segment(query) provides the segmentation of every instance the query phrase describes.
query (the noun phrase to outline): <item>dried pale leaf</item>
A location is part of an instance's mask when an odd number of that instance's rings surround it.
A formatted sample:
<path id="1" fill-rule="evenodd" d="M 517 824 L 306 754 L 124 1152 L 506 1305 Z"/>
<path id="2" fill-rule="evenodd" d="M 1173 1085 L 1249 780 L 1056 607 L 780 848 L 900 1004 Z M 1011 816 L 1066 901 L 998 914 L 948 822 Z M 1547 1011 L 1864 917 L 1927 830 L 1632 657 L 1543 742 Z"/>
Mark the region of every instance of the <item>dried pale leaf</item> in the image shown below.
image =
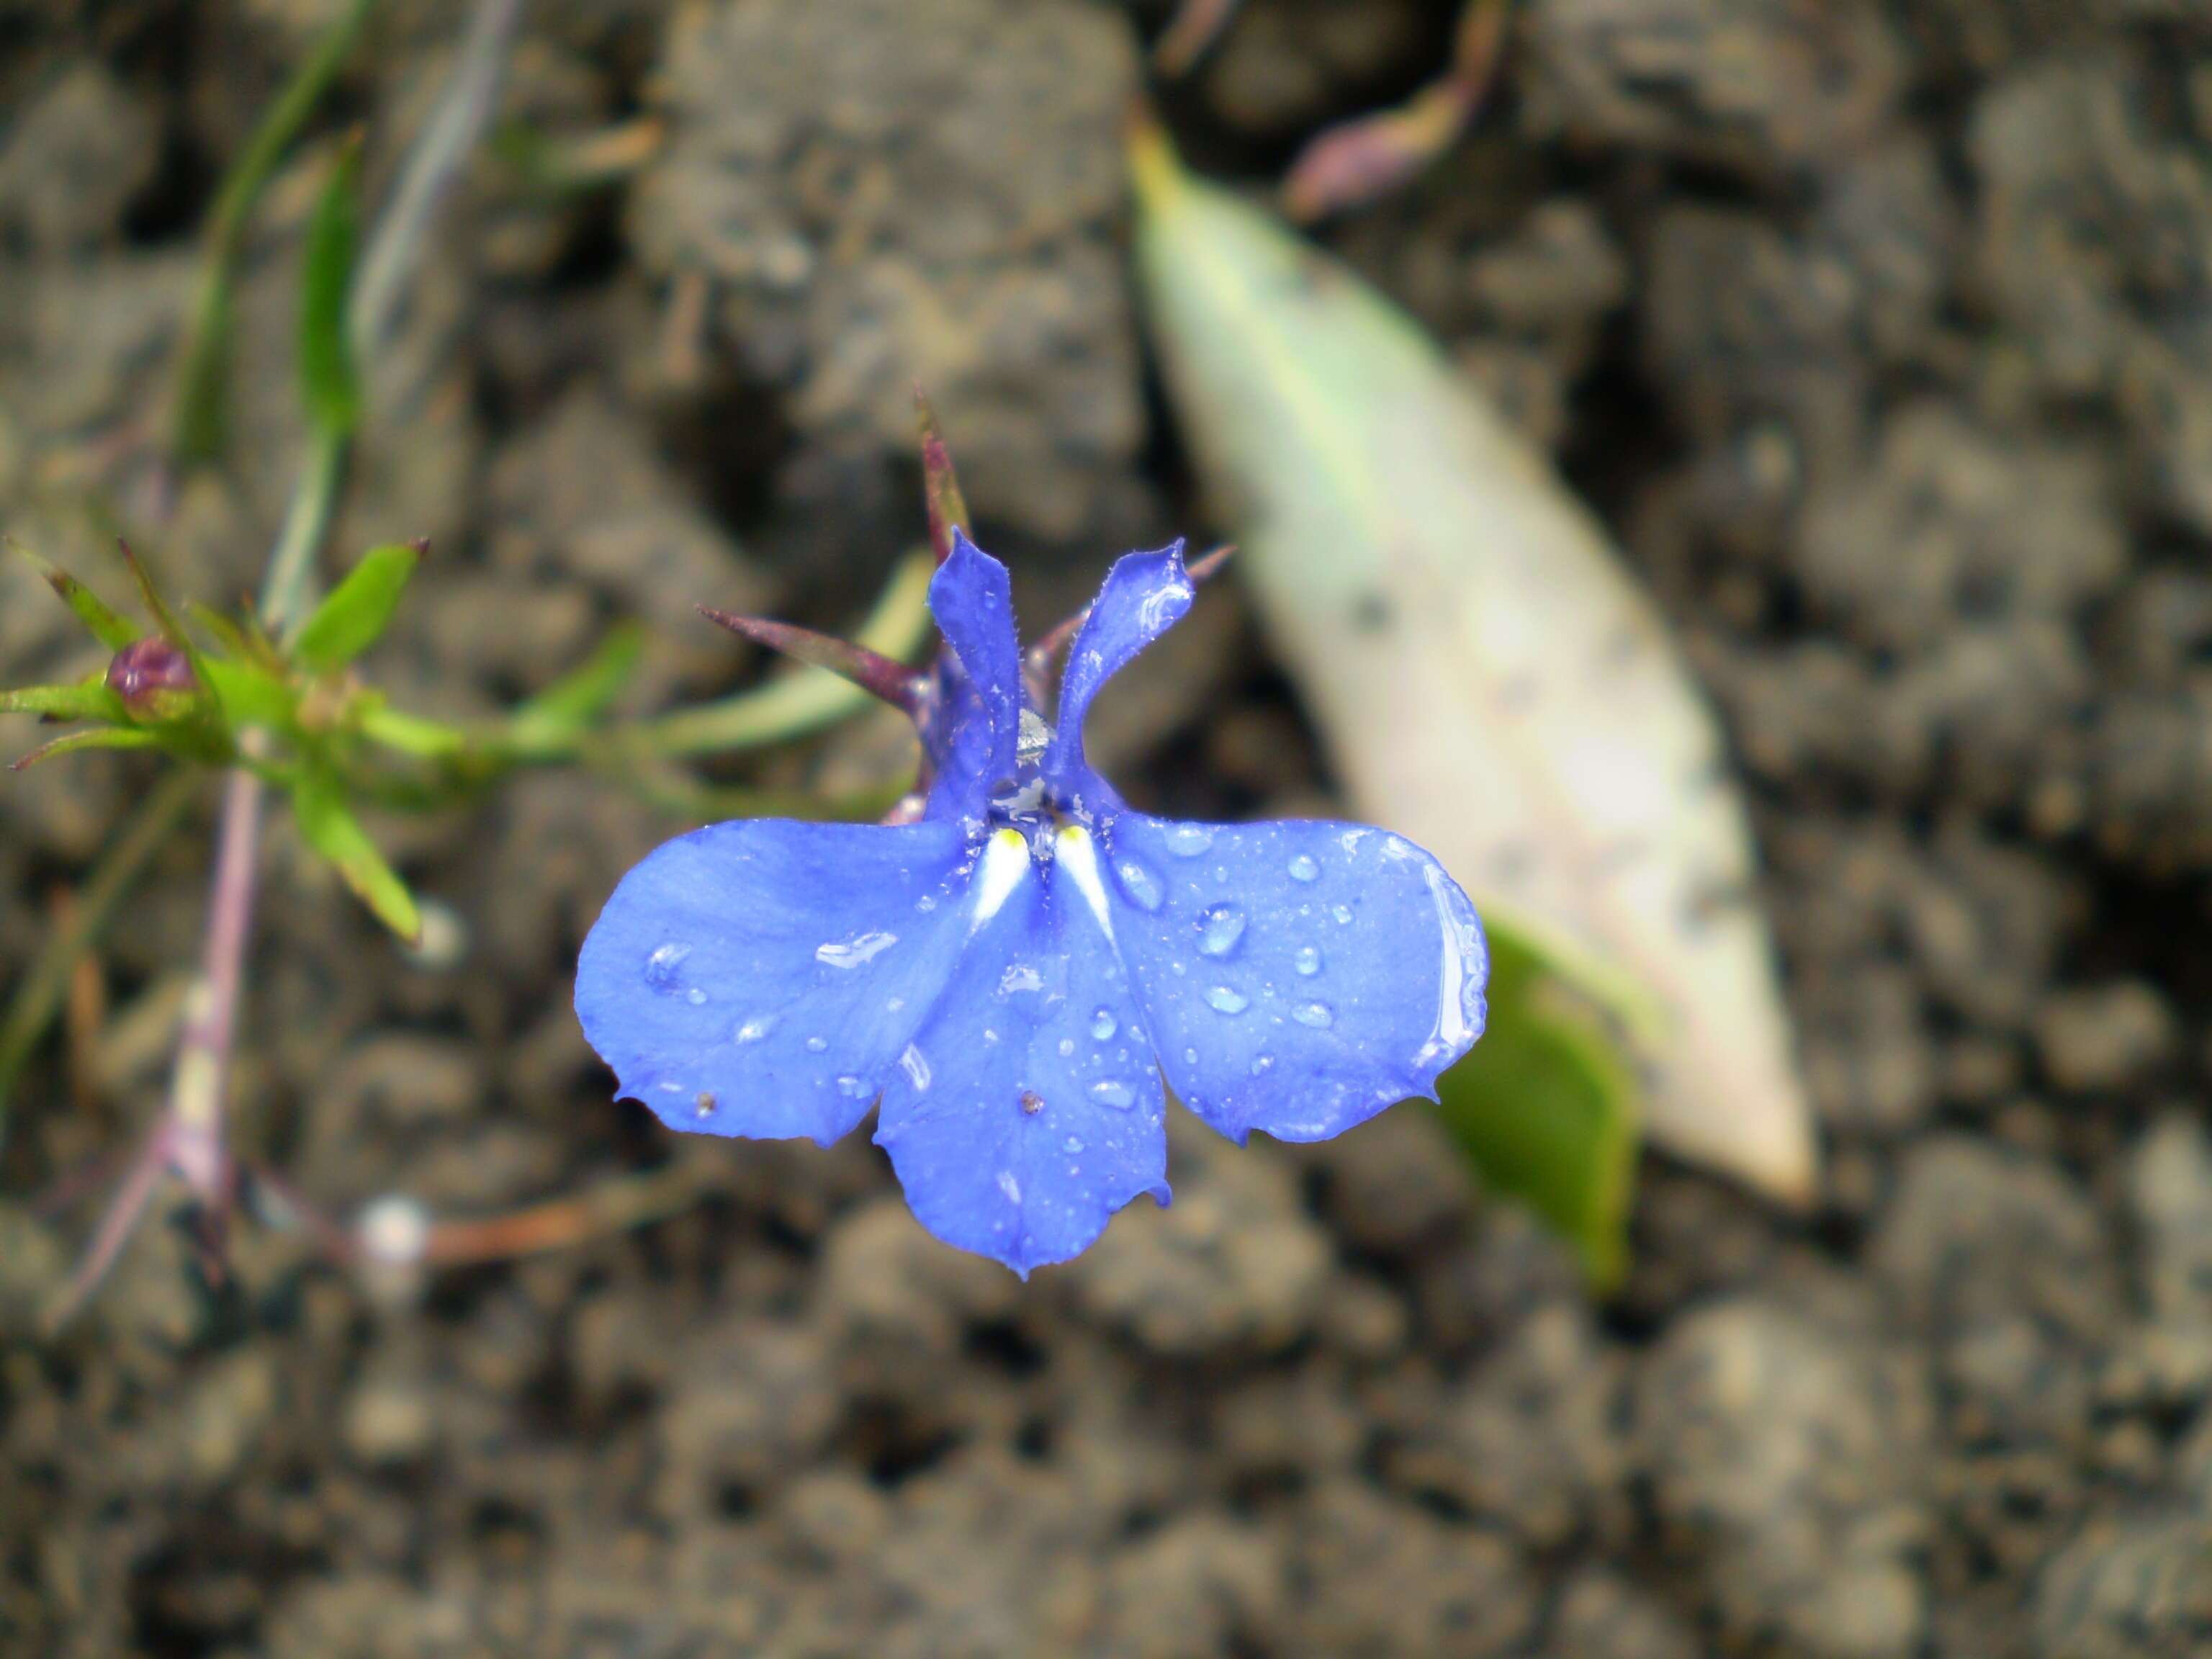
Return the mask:
<path id="1" fill-rule="evenodd" d="M 1255 209 L 1184 173 L 1161 136 L 1146 129 L 1135 140 L 1139 258 L 1168 375 L 1203 473 L 1246 549 L 1239 565 L 1360 809 L 1431 848 L 1478 897 L 1557 932 L 1635 978 L 1662 1017 L 1644 1045 L 1654 1085 L 1645 1125 L 1660 1143 L 1795 1203 L 1810 1200 L 1817 1180 L 1814 1142 L 1762 916 L 1753 900 L 1750 836 L 1713 722 L 1652 606 L 1620 565 L 1602 529 L 1534 451 L 1504 425 L 1408 318 Z"/>

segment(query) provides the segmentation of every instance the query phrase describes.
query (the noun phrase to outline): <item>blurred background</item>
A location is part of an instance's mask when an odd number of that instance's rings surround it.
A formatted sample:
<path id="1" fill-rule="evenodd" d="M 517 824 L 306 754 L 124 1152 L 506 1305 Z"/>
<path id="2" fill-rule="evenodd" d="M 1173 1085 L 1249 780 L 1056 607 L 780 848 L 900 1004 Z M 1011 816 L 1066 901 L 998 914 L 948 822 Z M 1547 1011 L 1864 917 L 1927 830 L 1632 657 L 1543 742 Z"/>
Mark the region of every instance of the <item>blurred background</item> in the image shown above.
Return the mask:
<path id="1" fill-rule="evenodd" d="M 2212 9 L 2182 0 L 1258 0 L 1209 8 L 1085 0 L 529 0 L 490 112 L 376 355 L 331 549 L 427 537 L 433 552 L 367 672 L 407 708 L 467 720 L 548 686 L 624 619 L 651 635 L 626 708 L 723 696 L 766 671 L 695 603 L 849 629 L 925 531 L 909 387 L 929 388 L 985 547 L 1010 562 L 1033 632 L 1084 602 L 1115 553 L 1243 533 L 1172 386 L 1133 258 L 1124 124 L 1148 98 L 1192 169 L 1281 213 L 1394 301 L 1601 520 L 1719 717 L 1822 1158 L 1814 1199 L 1795 1208 L 1659 1148 L 1639 1156 L 1620 1273 L 1594 1289 L 1573 1245 L 1474 1176 L 1437 1115 L 1407 1105 L 1328 1145 L 1232 1149 L 1184 1121 L 1172 1133 L 1176 1205 L 1126 1212 L 1090 1255 L 1024 1283 L 920 1231 L 876 1148 L 675 1139 L 611 1090 L 568 1007 L 575 946 L 619 873 L 687 819 L 586 773 L 521 774 L 473 805 L 372 822 L 436 926 L 406 954 L 274 818 L 239 1039 L 233 1133 L 316 1213 L 348 1218 L 386 1194 L 491 1226 L 433 1269 L 362 1273 L 268 1200 L 233 1229 L 219 1281 L 163 1206 L 58 1335 L 40 1321 L 98 1211 L 57 1189 L 137 1143 L 161 1101 L 205 913 L 213 780 L 161 842 L 20 1074 L 0 1155 L 0 1647 L 11 1656 L 422 1659 L 479 1654 L 1173 1659 L 2171 1659 L 2212 1651 L 2212 1149 L 2206 1121 L 2212 831 Z M 335 154 L 358 131 L 367 201 L 383 199 L 453 69 L 471 8 L 376 3 L 240 232 L 220 459 L 179 465 L 170 421 L 217 197 L 268 108 L 350 7 L 338 0 L 0 0 L 0 530 L 120 596 L 110 538 L 126 529 L 169 591 L 226 606 L 255 588 L 309 444 L 294 362 L 303 236 Z M 1137 805 L 1198 818 L 1342 811 L 1343 781 L 1286 656 L 1232 574 L 1101 704 L 1093 750 Z M 94 753 L 0 781 L 0 993 L 17 991 L 164 762 Z M 706 775 L 781 792 L 865 793 L 911 762 L 903 724 L 869 718 Z M 0 684 L 95 673 L 102 659 L 26 562 L 0 559 Z M 1312 170 L 1316 137 L 1394 109 L 1414 134 L 1340 190 Z M 604 1188 L 631 1206 L 543 1208 Z"/>

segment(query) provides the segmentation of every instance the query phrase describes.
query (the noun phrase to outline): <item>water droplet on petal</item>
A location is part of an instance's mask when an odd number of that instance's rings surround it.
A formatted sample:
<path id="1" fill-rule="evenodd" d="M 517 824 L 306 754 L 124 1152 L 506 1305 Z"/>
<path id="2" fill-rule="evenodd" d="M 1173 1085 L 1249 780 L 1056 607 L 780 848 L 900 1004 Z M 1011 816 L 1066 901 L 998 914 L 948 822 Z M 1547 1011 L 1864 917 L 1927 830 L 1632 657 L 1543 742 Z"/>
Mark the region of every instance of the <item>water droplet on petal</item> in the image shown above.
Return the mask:
<path id="1" fill-rule="evenodd" d="M 1262 1054 L 1255 1058 L 1249 1069 L 1251 1076 L 1257 1078 L 1264 1075 L 1272 1070 L 1275 1062 L 1272 1055 Z"/>
<path id="2" fill-rule="evenodd" d="M 814 953 L 817 960 L 834 968 L 849 969 L 863 965 L 897 942 L 897 936 L 887 932 L 872 931 L 859 934 L 848 940 L 827 942 L 818 946 Z"/>
<path id="3" fill-rule="evenodd" d="M 925 914 L 932 912 L 938 907 L 939 901 L 933 894 L 924 894 L 917 899 L 915 908 L 917 911 Z"/>
<path id="4" fill-rule="evenodd" d="M 1325 1029 L 1332 1025 L 1334 1018 L 1333 1012 L 1327 1005 L 1318 1002 L 1309 1002 L 1296 1006 L 1291 1012 L 1293 1018 L 1302 1024 L 1316 1029 Z"/>
<path id="5" fill-rule="evenodd" d="M 1015 1176 L 1010 1170 L 1001 1170 L 996 1176 L 996 1185 L 1010 1202 L 1018 1205 L 1021 1200 L 1020 1188 Z"/>
<path id="6" fill-rule="evenodd" d="M 1208 849 L 1212 845 L 1213 835 L 1209 829 L 1199 824 L 1179 823 L 1170 825 L 1164 833 L 1164 841 L 1170 851 L 1182 856 L 1194 856 Z"/>
<path id="7" fill-rule="evenodd" d="M 805 1041 L 804 1046 L 808 1052 L 817 1054 L 823 1053 L 828 1046 L 826 1039 L 820 1036 L 809 1036 Z"/>
<path id="8" fill-rule="evenodd" d="M 926 1058 L 914 1044 L 908 1043 L 899 1056 L 899 1064 L 917 1092 L 927 1091 L 933 1077 L 932 1070 Z"/>
<path id="9" fill-rule="evenodd" d="M 741 1045 L 758 1041 L 769 1032 L 773 1022 L 766 1017 L 757 1017 L 745 1021 L 738 1026 L 733 1034 L 733 1041 Z"/>
<path id="10" fill-rule="evenodd" d="M 1117 1022 L 1113 1013 L 1106 1008 L 1101 1007 L 1095 1011 L 1090 1027 L 1091 1034 L 1097 1040 L 1103 1041 L 1112 1038 L 1118 1028 Z"/>
<path id="11" fill-rule="evenodd" d="M 1194 1047 L 1187 1047 L 1183 1052 L 1183 1058 L 1186 1064 L 1195 1065 L 1198 1060 L 1198 1052 Z"/>
<path id="12" fill-rule="evenodd" d="M 1103 1105 L 1117 1109 L 1127 1109 L 1133 1104 L 1136 1097 L 1134 1090 L 1124 1080 L 1109 1079 L 1097 1081 L 1091 1085 L 1089 1091 L 1091 1097 Z"/>
<path id="13" fill-rule="evenodd" d="M 1340 903 L 1332 906 L 1331 914 L 1334 919 L 1340 925 L 1349 925 L 1353 918 L 1353 914 L 1349 906 Z"/>
<path id="14" fill-rule="evenodd" d="M 865 1080 L 856 1075 L 840 1075 L 836 1079 L 836 1086 L 840 1093 L 849 1099 L 865 1099 L 872 1092 Z"/>
<path id="15" fill-rule="evenodd" d="M 1249 1005 L 1249 999 L 1231 988 L 1224 985 L 1213 987 L 1206 993 L 1205 999 L 1208 1005 L 1218 1012 L 1233 1015 L 1243 1012 Z"/>
<path id="16" fill-rule="evenodd" d="M 1057 1051 L 1061 1057 L 1066 1058 L 1073 1055 L 1075 1050 L 1074 1039 L 1063 1037 L 1057 1044 Z"/>
<path id="17" fill-rule="evenodd" d="M 1132 854 L 1123 854 L 1114 860 L 1114 870 L 1124 893 L 1135 906 L 1147 913 L 1157 912 L 1164 902 L 1165 890 L 1159 876 L 1146 864 Z"/>
<path id="18" fill-rule="evenodd" d="M 692 987 L 685 992 L 686 1000 L 693 1006 L 702 1006 L 708 1000 L 708 995 L 704 989 L 697 987 Z"/>
<path id="19" fill-rule="evenodd" d="M 1084 1149 L 1084 1142 L 1079 1138 L 1070 1134 L 1064 1141 L 1064 1149 L 1070 1154 L 1080 1153 Z"/>
<path id="20" fill-rule="evenodd" d="M 1293 965 L 1296 971 L 1303 976 L 1312 976 L 1320 971 L 1322 959 L 1317 949 L 1310 945 L 1298 947 L 1293 956 Z"/>
<path id="21" fill-rule="evenodd" d="M 1301 882 L 1311 882 L 1317 879 L 1321 871 L 1318 864 L 1309 855 L 1301 853 L 1291 859 L 1288 866 L 1288 872 L 1291 878 Z"/>
<path id="22" fill-rule="evenodd" d="M 643 971 L 646 982 L 652 989 L 665 994 L 678 990 L 678 971 L 683 963 L 691 953 L 691 946 L 669 942 L 651 951 Z"/>
<path id="23" fill-rule="evenodd" d="M 1208 908 L 1200 917 L 1198 949 L 1201 954 L 1216 957 L 1226 956 L 1235 949 L 1245 932 L 1246 920 L 1243 911 L 1235 904 L 1221 903 Z"/>

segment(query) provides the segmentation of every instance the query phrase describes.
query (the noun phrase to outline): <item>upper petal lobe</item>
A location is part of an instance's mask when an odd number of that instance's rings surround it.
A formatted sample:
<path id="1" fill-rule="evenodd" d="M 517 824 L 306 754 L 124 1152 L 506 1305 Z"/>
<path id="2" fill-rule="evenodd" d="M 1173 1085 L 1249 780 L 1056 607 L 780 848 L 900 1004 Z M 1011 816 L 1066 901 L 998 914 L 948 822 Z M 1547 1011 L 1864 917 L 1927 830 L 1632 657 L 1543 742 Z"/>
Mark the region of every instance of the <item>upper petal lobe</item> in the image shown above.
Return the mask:
<path id="1" fill-rule="evenodd" d="M 877 1139 L 889 1152 L 915 1216 L 939 1239 L 1003 1261 L 1018 1272 L 1076 1255 L 1101 1233 L 1113 1212 L 1144 1192 L 1166 1201 L 1164 1102 L 1147 1030 L 1125 971 L 1087 902 L 1070 881 L 1066 856 L 1048 866 L 1026 867 L 970 941 L 936 1011 L 903 1051 L 884 1092 Z M 1024 860 L 1030 857 L 1017 831 L 1000 830 Z"/>
<path id="2" fill-rule="evenodd" d="M 951 555 L 932 579 L 928 605 L 955 662 L 939 670 L 944 705 L 923 732 L 938 777 L 929 801 L 933 817 L 980 816 L 993 788 L 1015 775 L 1023 701 L 1019 649 L 1006 567 L 982 552 L 956 526 Z"/>
<path id="3" fill-rule="evenodd" d="M 1435 1078 L 1468 1048 L 1482 1030 L 1487 952 L 1472 905 L 1431 856 L 1382 830 L 1328 821 L 1280 821 L 1235 825 L 1177 823 L 1124 811 L 1108 824 L 1121 955 L 1133 977 L 1169 1085 L 1200 1117 L 1240 1143 L 1255 1127 L 1286 1140 L 1326 1139 L 1409 1095 L 1433 1097 Z"/>
<path id="4" fill-rule="evenodd" d="M 1120 800 L 1088 766 L 1083 750 L 1083 724 L 1092 700 L 1106 681 L 1189 611 L 1194 592 L 1183 564 L 1184 543 L 1180 539 L 1157 552 L 1127 554 L 1115 562 L 1072 646 L 1061 686 L 1055 738 L 1044 760 L 1044 772 L 1074 804 L 1096 811 L 1118 808 Z"/>
<path id="5" fill-rule="evenodd" d="M 642 1101 L 674 1128 L 768 1138 L 808 1136 L 825 1145 L 850 1131 L 866 1113 L 908 1040 L 939 999 L 964 937 L 971 854 L 959 830 L 946 821 L 895 828 L 747 819 L 710 826 L 663 844 L 627 874 L 610 898 L 580 953 L 574 1004 L 590 1042 L 617 1073 L 623 1095 Z"/>

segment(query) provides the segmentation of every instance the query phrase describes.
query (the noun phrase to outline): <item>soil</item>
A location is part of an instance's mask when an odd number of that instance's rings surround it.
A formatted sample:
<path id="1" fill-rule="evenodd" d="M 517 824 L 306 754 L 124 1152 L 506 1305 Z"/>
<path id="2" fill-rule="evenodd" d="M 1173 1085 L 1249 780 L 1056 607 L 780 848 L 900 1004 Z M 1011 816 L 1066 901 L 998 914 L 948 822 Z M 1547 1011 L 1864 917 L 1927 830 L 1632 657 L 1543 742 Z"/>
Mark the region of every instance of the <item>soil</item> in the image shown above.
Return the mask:
<path id="1" fill-rule="evenodd" d="M 872 1147 L 672 1142 L 611 1090 L 567 1009 L 574 948 L 614 879 L 672 823 L 582 778 L 532 775 L 477 809 L 377 826 L 460 948 L 411 963 L 282 830 L 270 854 L 238 1085 L 241 1143 L 334 1215 L 392 1192 L 475 1216 L 682 1158 L 708 1196 L 675 1218 L 528 1260 L 372 1283 L 250 1222 L 210 1286 L 173 1225 L 149 1226 L 87 1317 L 54 1342 L 33 1321 L 82 1232 L 30 1199 L 150 1119 L 204 901 L 209 800 L 102 947 L 104 1001 L 40 1058 L 0 1167 L 0 1649 L 13 1656 L 422 1659 L 463 1655 L 1480 1659 L 2173 1659 L 2212 1652 L 2212 7 L 2179 0 L 1523 0 L 1498 91 L 1477 130 L 1408 190 L 1322 233 L 1437 332 L 1602 511 L 1680 631 L 1724 717 L 1759 826 L 1768 896 L 1829 1157 L 1820 1212 L 1795 1218 L 1656 1155 L 1641 1170 L 1631 1280 L 1601 1303 L 1525 1213 L 1482 1194 L 1417 1106 L 1321 1147 L 1234 1150 L 1179 1125 L 1175 1206 L 1126 1212 L 1086 1257 L 1024 1283 L 921 1234 Z M 1147 358 L 1126 257 L 1117 130 L 1165 8 L 1068 0 L 549 0 L 531 8 L 501 115 L 566 143 L 652 114 L 665 142 L 612 183 L 550 191 L 488 156 L 471 169 L 386 356 L 335 544 L 428 535 L 436 551 L 371 673 L 411 707 L 479 713 L 549 682 L 621 617 L 655 629 L 638 706 L 735 686 L 761 665 L 690 616 L 696 601 L 841 625 L 922 528 L 905 387 L 929 383 L 990 548 L 1012 556 L 1033 623 L 1079 599 L 1111 554 L 1207 525 Z M 126 524 L 174 588 L 218 602 L 252 584 L 301 450 L 289 355 L 299 234 L 337 135 L 362 122 L 376 194 L 452 55 L 450 7 L 390 4 L 253 225 L 241 291 L 230 465 L 155 489 L 170 367 L 221 169 L 336 5 L 319 0 L 0 7 L 0 521 L 52 559 L 108 577 L 105 537 Z M 1322 125 L 1407 94 L 1441 68 L 1453 8 L 1425 0 L 1255 0 L 1164 111 L 1198 165 L 1261 191 Z M 1192 816 L 1291 807 L 1328 788 L 1325 767 L 1229 584 L 1103 719 L 1127 793 Z M 0 979 L 13 981 L 150 769 L 93 755 L 0 786 Z M 98 665 L 26 568 L 0 561 L 0 683 Z M 882 733 L 867 724 L 754 769 L 782 786 L 880 769 Z"/>

